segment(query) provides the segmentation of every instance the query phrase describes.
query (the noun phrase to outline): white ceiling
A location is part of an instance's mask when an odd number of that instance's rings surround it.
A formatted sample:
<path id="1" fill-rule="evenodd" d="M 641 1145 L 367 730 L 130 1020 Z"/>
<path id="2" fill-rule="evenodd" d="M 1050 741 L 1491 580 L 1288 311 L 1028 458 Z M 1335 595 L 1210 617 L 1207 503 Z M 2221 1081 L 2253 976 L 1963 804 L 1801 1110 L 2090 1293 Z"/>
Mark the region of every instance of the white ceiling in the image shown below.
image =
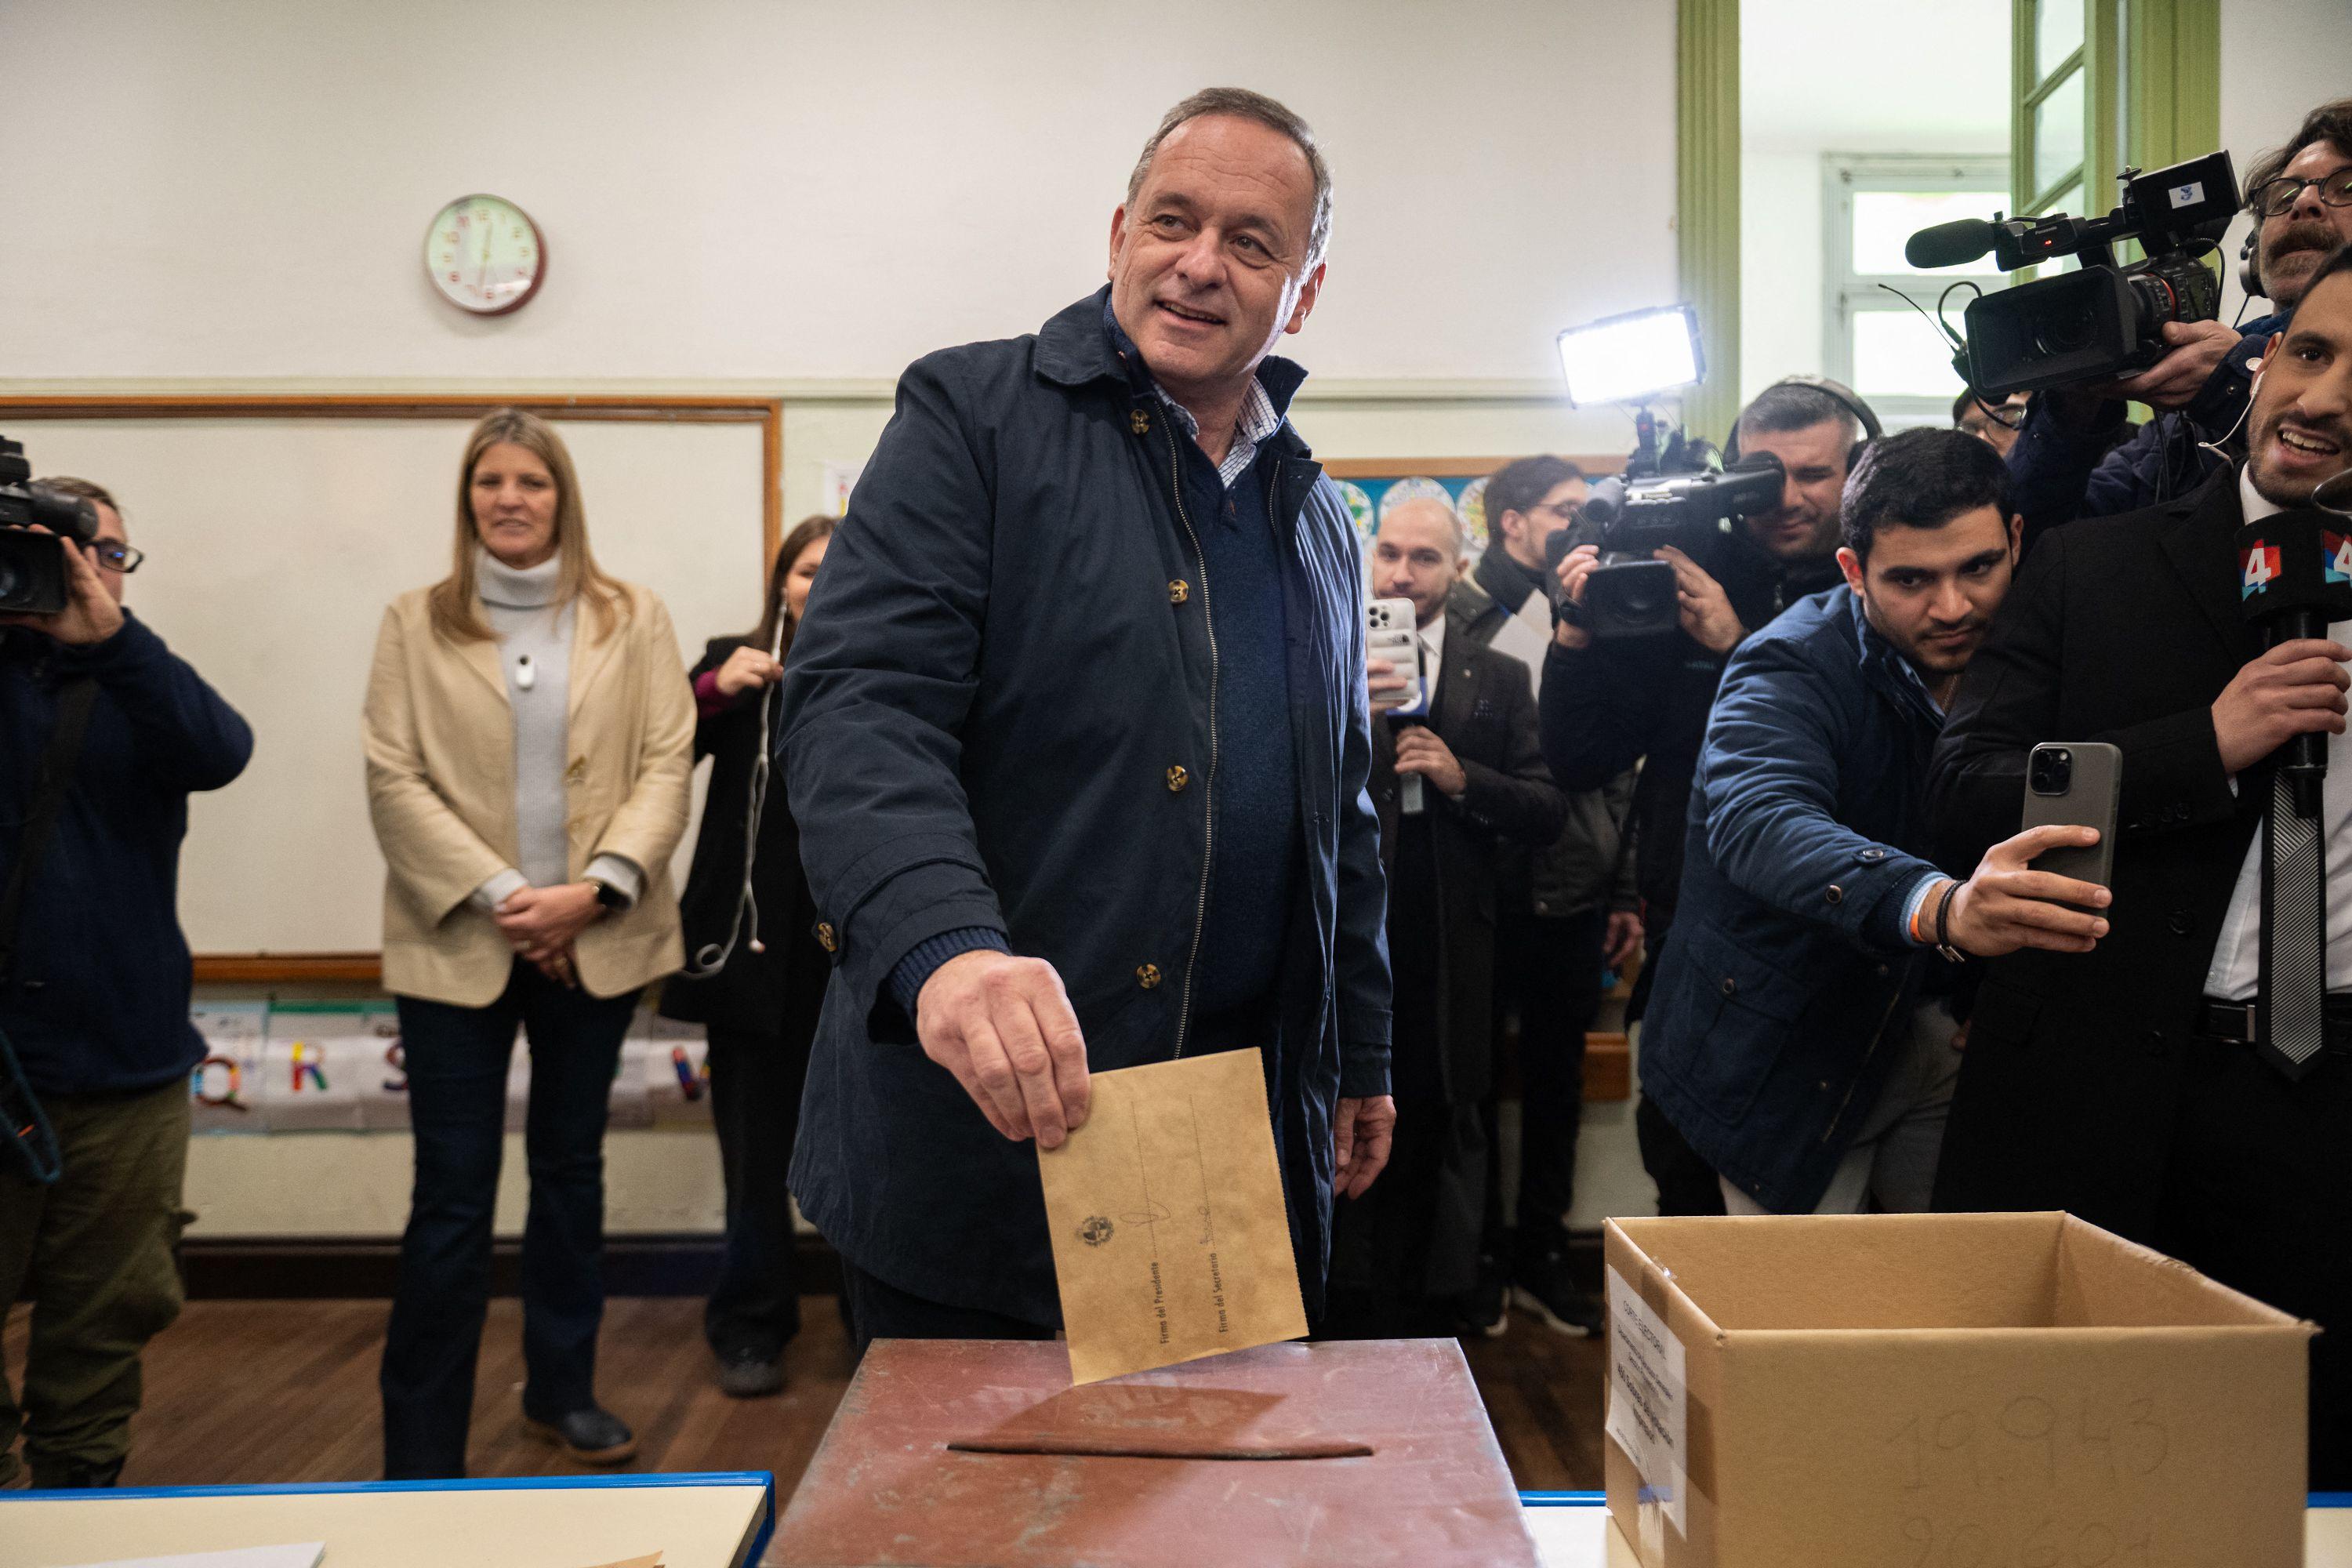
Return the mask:
<path id="1" fill-rule="evenodd" d="M 2009 141 L 2010 0 L 1874 0 L 1865 6 L 1813 0 L 1742 0 L 1742 140 L 1750 153 L 1859 152 L 2006 153 Z"/>

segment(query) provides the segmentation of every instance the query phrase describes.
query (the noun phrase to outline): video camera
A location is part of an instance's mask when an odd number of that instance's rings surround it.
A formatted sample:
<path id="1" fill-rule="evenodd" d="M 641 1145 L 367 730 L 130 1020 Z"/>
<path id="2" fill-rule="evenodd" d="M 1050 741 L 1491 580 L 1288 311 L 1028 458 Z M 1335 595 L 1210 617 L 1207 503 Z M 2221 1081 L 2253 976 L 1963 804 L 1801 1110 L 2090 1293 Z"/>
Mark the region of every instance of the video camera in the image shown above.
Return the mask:
<path id="1" fill-rule="evenodd" d="M 2002 269 L 2012 271 L 2073 254 L 2083 258 L 2080 268 L 1974 299 L 1965 311 L 1966 337 L 1955 356 L 1955 368 L 1982 399 L 2115 378 L 2147 368 L 2167 352 L 2162 325 L 2217 319 L 2221 299 L 2221 280 L 2200 259 L 2213 251 L 2241 204 L 2229 153 L 2219 152 L 2150 173 L 2123 171 L 2121 205 L 2103 219 L 2053 215 L 2038 218 L 1964 219 L 1927 227 L 1909 237 L 1904 255 L 1914 268 L 1957 266 L 1992 253 Z M 2118 266 L 2112 247 L 2126 238 L 2139 241 L 2146 259 Z"/>
<path id="2" fill-rule="evenodd" d="M 1752 454 L 1727 471 L 1707 442 L 1686 442 L 1678 431 L 1661 448 L 1645 411 L 1638 426 L 1639 445 L 1624 473 L 1595 483 L 1580 510 L 1578 527 L 1557 531 L 1547 542 L 1555 614 L 1581 626 L 1596 637 L 1629 637 L 1673 631 L 1680 620 L 1673 564 L 1653 559 L 1654 551 L 1669 546 L 1700 557 L 1711 540 L 1730 532 L 1737 519 L 1773 509 L 1782 498 L 1786 475 L 1780 460 L 1770 454 Z M 1557 580 L 1558 564 L 1570 550 L 1582 544 L 1597 544 L 1601 562 L 1586 579 L 1582 602 L 1570 602 Z"/>
<path id="3" fill-rule="evenodd" d="M 31 471 L 21 443 L 0 436 L 0 614 L 52 615 L 67 607 L 69 575 L 64 552 L 69 544 L 85 548 L 94 541 L 100 522 L 94 503 L 31 482 Z M 47 534 L 31 531 L 35 524 L 51 531 Z"/>

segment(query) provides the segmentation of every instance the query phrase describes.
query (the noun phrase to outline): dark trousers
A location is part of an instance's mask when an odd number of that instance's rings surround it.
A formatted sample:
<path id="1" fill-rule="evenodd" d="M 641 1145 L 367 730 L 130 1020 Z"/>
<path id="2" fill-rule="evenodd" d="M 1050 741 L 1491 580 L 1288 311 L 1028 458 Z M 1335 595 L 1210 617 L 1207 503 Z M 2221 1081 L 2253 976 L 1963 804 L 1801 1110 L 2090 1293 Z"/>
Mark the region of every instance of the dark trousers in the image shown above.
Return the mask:
<path id="1" fill-rule="evenodd" d="M 1517 1252 L 1523 1257 L 1556 1250 L 1566 1244 L 1566 1215 L 1573 1204 L 1575 1167 L 1581 1116 L 1586 1037 L 1600 1009 L 1607 912 L 1603 907 L 1563 917 L 1537 915 L 1514 900 L 1497 917 L 1495 980 L 1496 1048 L 1499 1058 L 1507 1014 L 1517 1015 L 1517 1071 L 1521 1107 L 1516 1212 Z M 1485 1227 L 1486 1251 L 1501 1257 L 1509 1242 L 1503 1221 L 1498 1141 L 1492 1099 L 1486 1107 L 1489 1171 Z"/>
<path id="2" fill-rule="evenodd" d="M 1444 1064 L 1446 1005 L 1434 860 L 1427 817 L 1405 817 L 1399 829 L 1387 921 L 1392 977 L 1391 1079 L 1398 1115 L 1388 1162 L 1365 1194 L 1335 1200 L 1327 1310 L 1316 1331 L 1322 1338 L 1386 1338 L 1444 1334 L 1454 1299 L 1474 1286 L 1487 1161 L 1479 1102 L 1451 1100 Z"/>
<path id="3" fill-rule="evenodd" d="M 0 1150 L 0 1326 L 19 1300 L 33 1300 L 21 1402 L 12 1397 L 0 1371 L 0 1488 L 12 1484 L 20 1468 L 13 1449 L 20 1428 L 33 1486 L 53 1488 L 109 1484 L 129 1451 L 130 1424 L 142 1398 L 141 1354 L 147 1342 L 178 1316 L 184 1294 L 173 1251 L 180 1233 L 183 1177 L 189 1140 L 190 1100 L 187 1081 L 176 1077 L 158 1089 L 117 1095 L 52 1095 L 44 1100 L 64 1158 L 61 1179 L 43 1186 L 5 1150 Z"/>
<path id="4" fill-rule="evenodd" d="M 477 1009 L 404 996 L 397 998 L 415 1152 L 413 1195 L 381 1373 L 387 1479 L 463 1476 L 476 1366 L 490 1289 L 493 1212 L 502 1151 L 509 1060 L 519 1024 L 530 1042 L 531 1070 L 525 1140 L 530 1190 L 521 1258 L 526 1415 L 551 1422 L 593 1405 L 595 1343 L 602 1315 L 603 1152 L 611 1085 L 636 994 L 601 999 L 559 985 L 519 960 L 503 995 Z"/>
<path id="5" fill-rule="evenodd" d="M 861 1358 L 874 1341 L 883 1339 L 982 1339 L 1039 1341 L 1055 1338 L 1055 1329 L 983 1309 L 935 1302 L 898 1289 L 843 1258 L 844 1299 L 856 1354 Z"/>
<path id="6" fill-rule="evenodd" d="M 2153 1246 L 2234 1289 L 2323 1327 L 2311 1352 L 2309 1487 L 2319 1491 L 2352 1489 L 2352 1058 L 2330 1054 L 2300 1082 L 2292 1082 L 2263 1062 L 2249 1046 L 2201 1039 L 2189 1047 Z"/>
<path id="7" fill-rule="evenodd" d="M 708 1062 L 711 1100 L 725 1184 L 726 1226 L 720 1275 L 705 1309 L 705 1333 L 714 1352 L 723 1357 L 743 1352 L 774 1360 L 801 1327 L 793 1267 L 794 1243 L 788 1175 L 808 1060 L 807 1041 L 712 1027 L 709 1031 Z"/>
<path id="8" fill-rule="evenodd" d="M 1718 1175 L 1652 1100 L 1643 1098 L 1636 1106 L 1635 1117 L 1637 1142 L 1644 1168 L 1656 1186 L 1658 1213 L 1663 1215 L 1723 1215 L 1727 1209 Z"/>

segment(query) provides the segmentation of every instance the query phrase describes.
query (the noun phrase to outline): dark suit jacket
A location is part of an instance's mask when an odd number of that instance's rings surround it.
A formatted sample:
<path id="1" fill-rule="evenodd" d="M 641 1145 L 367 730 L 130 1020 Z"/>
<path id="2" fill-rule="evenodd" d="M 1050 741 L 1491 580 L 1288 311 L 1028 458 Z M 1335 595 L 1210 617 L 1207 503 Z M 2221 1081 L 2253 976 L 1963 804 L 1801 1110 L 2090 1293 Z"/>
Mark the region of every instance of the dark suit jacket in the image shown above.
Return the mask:
<path id="1" fill-rule="evenodd" d="M 2151 1237 L 2185 1055 L 2218 931 L 2268 791 L 2261 768 L 2249 771 L 2233 795 L 2219 757 L 2210 704 L 2262 645 L 2239 611 L 2233 532 L 2242 521 L 2234 468 L 2179 502 L 2116 518 L 2078 521 L 2048 534 L 2031 555 L 1962 683 L 1936 755 L 1930 797 L 1951 869 L 1973 866 L 1985 847 L 2019 831 L 2028 750 L 2046 741 L 2108 741 L 2124 754 L 2110 936 L 2088 955 L 2023 952 L 1992 962 L 1979 996 L 1938 1178 L 1937 1206 L 1958 1210 L 2064 1208 L 2138 1240 Z"/>
<path id="2" fill-rule="evenodd" d="M 1459 802 L 1425 784 L 1423 795 L 1432 831 L 1439 897 L 1435 910 L 1394 910 L 1391 919 L 1436 921 L 1443 990 L 1439 1054 L 1450 1102 L 1474 1103 L 1486 1093 L 1491 1082 L 1493 975 L 1497 866 L 1502 842 L 1541 847 L 1559 837 L 1569 803 L 1553 781 L 1542 754 L 1530 677 L 1522 662 L 1474 641 L 1460 613 L 1449 611 L 1448 630 L 1426 725 L 1451 749 L 1464 769 L 1466 787 Z M 1394 770 L 1395 726 L 1381 718 L 1372 724 L 1371 795 L 1381 822 L 1381 857 L 1392 886 L 1400 822 L 1398 776 Z M 1412 1049 L 1421 1043 L 1400 1041 L 1397 1049 Z"/>

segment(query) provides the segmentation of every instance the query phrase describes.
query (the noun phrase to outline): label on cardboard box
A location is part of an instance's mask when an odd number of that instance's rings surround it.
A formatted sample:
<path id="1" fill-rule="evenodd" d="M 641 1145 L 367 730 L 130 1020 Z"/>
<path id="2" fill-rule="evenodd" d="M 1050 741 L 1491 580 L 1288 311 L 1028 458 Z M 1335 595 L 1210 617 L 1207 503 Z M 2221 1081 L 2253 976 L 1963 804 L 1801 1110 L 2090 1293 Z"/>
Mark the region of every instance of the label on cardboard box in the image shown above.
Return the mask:
<path id="1" fill-rule="evenodd" d="M 1605 1269 L 1609 1316 L 1610 1396 L 1606 1432 L 1624 1451 L 1643 1478 L 1640 1503 L 1646 1515 L 1654 1508 L 1664 1512 L 1679 1534 L 1687 1537 L 1686 1416 L 1686 1362 L 1684 1345 L 1614 1268 Z"/>

